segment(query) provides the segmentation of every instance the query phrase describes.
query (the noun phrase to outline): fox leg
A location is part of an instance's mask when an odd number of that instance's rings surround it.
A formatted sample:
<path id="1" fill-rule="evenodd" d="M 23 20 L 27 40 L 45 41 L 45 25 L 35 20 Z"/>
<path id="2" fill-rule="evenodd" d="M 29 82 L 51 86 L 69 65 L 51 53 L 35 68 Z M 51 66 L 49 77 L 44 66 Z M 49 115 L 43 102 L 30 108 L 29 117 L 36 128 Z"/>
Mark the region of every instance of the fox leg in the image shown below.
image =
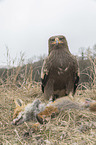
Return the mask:
<path id="1" fill-rule="evenodd" d="M 54 115 L 52 114 L 55 114 L 59 113 L 59 112 L 58 108 L 51 105 L 49 106 L 47 106 L 44 111 L 43 111 L 36 115 L 36 117 L 39 123 L 42 124 L 49 122 L 44 118 Z"/>
<path id="2" fill-rule="evenodd" d="M 93 100 L 86 99 L 85 102 L 85 108 L 89 108 L 90 111 L 96 111 L 96 101 L 91 101 Z"/>
<path id="3" fill-rule="evenodd" d="M 36 115 L 37 121 L 41 124 L 46 124 L 47 122 L 47 121 L 42 115 L 38 114 Z"/>
<path id="4" fill-rule="evenodd" d="M 33 132 L 34 132 L 38 131 L 40 124 L 38 121 L 37 123 L 33 124 L 31 128 L 32 128 Z"/>
<path id="5" fill-rule="evenodd" d="M 39 125 L 38 121 L 37 123 L 33 124 L 32 127 L 37 128 Z"/>

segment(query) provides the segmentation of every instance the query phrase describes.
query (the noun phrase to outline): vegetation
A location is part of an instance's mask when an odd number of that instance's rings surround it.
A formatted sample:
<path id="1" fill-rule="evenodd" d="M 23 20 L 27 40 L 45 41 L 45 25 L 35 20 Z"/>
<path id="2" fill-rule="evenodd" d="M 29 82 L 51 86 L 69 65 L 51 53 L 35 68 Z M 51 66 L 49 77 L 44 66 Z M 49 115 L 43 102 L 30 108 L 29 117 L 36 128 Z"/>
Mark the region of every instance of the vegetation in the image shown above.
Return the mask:
<path id="1" fill-rule="evenodd" d="M 13 144 L 20 145 L 22 144 L 27 145 L 52 145 L 71 145 L 69 144 L 76 145 L 82 145 L 80 144 L 87 145 L 95 145 L 96 143 L 96 113 L 82 110 L 83 111 L 73 110 L 67 110 L 62 112 L 55 118 L 50 119 L 50 117 L 48 123 L 44 125 L 40 125 L 40 128 L 35 128 L 37 129 L 32 128 L 33 121 L 27 122 L 21 125 L 17 126 L 13 126 L 11 123 L 13 115 L 14 107 L 15 109 L 14 99 L 19 98 L 21 98 L 26 104 L 33 101 L 36 97 L 45 102 L 46 102 L 41 91 L 40 82 L 40 74 L 41 68 L 43 61 L 43 59 L 41 59 L 37 62 L 31 63 L 25 65 L 21 65 L 21 63 L 18 67 L 14 67 L 9 69 L 0 69 L 0 145 L 9 145 Z M 80 77 L 81 75 L 80 83 L 75 96 L 74 100 L 78 101 L 82 98 L 90 98 L 96 100 L 96 64 L 95 53 L 93 53 L 89 56 L 85 52 L 78 58 L 80 69 Z"/>
<path id="2" fill-rule="evenodd" d="M 18 66 L 10 68 L 11 61 L 10 59 L 9 52 L 7 52 L 7 66 L 8 64 L 9 68 L 1 68 L 0 71 L 0 84 L 2 85 L 3 83 L 7 84 L 17 84 L 18 87 L 20 87 L 28 82 L 32 82 L 33 81 L 38 82 L 42 81 L 40 79 L 41 72 L 41 68 L 43 63 L 43 57 L 40 57 L 38 61 L 37 62 L 33 62 L 29 60 L 29 62 L 30 63 L 26 64 L 23 63 L 24 59 L 24 54 L 22 53 L 20 54 L 21 58 Z M 89 89 L 90 87 L 91 89 L 94 84 L 95 79 L 95 75 L 96 67 L 95 68 L 96 62 L 96 57 L 95 59 L 96 53 L 96 47 L 95 44 L 92 50 L 89 47 L 86 51 L 85 53 L 84 48 L 81 48 L 80 50 L 81 56 L 77 56 L 78 61 L 79 65 L 80 73 L 80 80 L 79 82 L 80 86 L 78 86 L 83 88 L 81 89 L 86 89 L 86 85 Z M 13 64 L 14 66 L 14 62 L 13 60 Z"/>

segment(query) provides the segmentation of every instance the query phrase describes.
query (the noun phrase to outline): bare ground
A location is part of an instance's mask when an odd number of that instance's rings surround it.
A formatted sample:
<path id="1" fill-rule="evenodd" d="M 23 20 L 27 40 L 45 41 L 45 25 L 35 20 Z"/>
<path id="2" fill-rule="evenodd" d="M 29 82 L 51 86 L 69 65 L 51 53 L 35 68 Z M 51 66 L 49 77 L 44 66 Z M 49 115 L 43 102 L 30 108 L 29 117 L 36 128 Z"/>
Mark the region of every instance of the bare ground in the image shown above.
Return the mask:
<path id="1" fill-rule="evenodd" d="M 50 119 L 48 123 L 44 125 L 40 125 L 40 128 L 37 128 L 37 130 L 32 129 L 32 124 L 35 122 L 30 121 L 18 126 L 15 126 L 11 125 L 11 123 L 15 106 L 14 101 L 15 98 L 21 98 L 26 104 L 33 101 L 35 97 L 36 98 L 40 98 L 43 102 L 45 100 L 44 99 L 40 90 L 40 86 L 41 85 L 37 84 L 33 87 L 29 84 L 30 85 L 26 84 L 28 85 L 21 87 L 23 88 L 19 88 L 13 85 L 14 86 L 8 86 L 4 85 L 0 86 L 0 145 L 22 145 L 20 144 L 29 145 L 57 145 L 85 145 L 96 145 L 96 113 L 94 112 L 73 110 L 69 110 L 61 112 L 60 113 L 56 118 L 54 118 Z M 77 92 L 74 99 L 78 100 L 79 102 L 82 97 L 84 98 L 88 98 L 95 99 L 96 101 L 96 87 L 91 90 L 82 91 L 77 91 Z"/>

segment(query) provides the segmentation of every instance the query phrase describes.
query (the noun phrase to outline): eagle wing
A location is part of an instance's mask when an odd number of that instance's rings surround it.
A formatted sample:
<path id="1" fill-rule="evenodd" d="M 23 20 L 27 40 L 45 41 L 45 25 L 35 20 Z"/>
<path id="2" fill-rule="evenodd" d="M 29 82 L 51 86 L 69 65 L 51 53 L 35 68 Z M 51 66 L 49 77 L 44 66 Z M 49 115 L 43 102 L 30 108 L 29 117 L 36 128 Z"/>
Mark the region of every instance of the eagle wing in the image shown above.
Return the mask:
<path id="1" fill-rule="evenodd" d="M 74 64 L 75 68 L 76 68 L 75 72 L 75 76 L 74 79 L 75 77 L 74 83 L 74 87 L 73 96 L 75 94 L 76 90 L 77 87 L 79 82 L 80 76 L 80 72 L 79 68 L 77 60 L 74 61 L 77 62 L 77 63 Z"/>
<path id="2" fill-rule="evenodd" d="M 76 78 L 74 83 L 74 87 L 73 96 L 75 94 L 77 86 L 78 86 L 79 79 L 80 77 L 78 73 L 76 73 Z"/>
<path id="3" fill-rule="evenodd" d="M 41 79 L 42 85 L 41 83 L 42 91 L 44 94 L 44 88 L 47 82 L 49 73 L 48 65 L 47 61 L 48 63 L 48 58 L 46 58 L 43 63 L 43 65 L 41 71 Z"/>

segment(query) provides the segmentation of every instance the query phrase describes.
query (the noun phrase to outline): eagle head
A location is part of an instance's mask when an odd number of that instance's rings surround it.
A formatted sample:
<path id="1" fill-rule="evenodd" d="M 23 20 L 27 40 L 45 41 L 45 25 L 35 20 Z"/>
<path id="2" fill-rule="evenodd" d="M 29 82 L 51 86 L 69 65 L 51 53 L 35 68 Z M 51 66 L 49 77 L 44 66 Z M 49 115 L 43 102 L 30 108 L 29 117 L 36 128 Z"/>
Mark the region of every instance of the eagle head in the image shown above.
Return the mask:
<path id="1" fill-rule="evenodd" d="M 58 36 L 53 36 L 49 38 L 48 42 L 49 48 L 49 55 L 51 51 L 56 49 L 60 49 L 66 47 L 64 48 L 68 48 L 68 46 L 66 38 L 62 35 L 56 35 Z"/>

